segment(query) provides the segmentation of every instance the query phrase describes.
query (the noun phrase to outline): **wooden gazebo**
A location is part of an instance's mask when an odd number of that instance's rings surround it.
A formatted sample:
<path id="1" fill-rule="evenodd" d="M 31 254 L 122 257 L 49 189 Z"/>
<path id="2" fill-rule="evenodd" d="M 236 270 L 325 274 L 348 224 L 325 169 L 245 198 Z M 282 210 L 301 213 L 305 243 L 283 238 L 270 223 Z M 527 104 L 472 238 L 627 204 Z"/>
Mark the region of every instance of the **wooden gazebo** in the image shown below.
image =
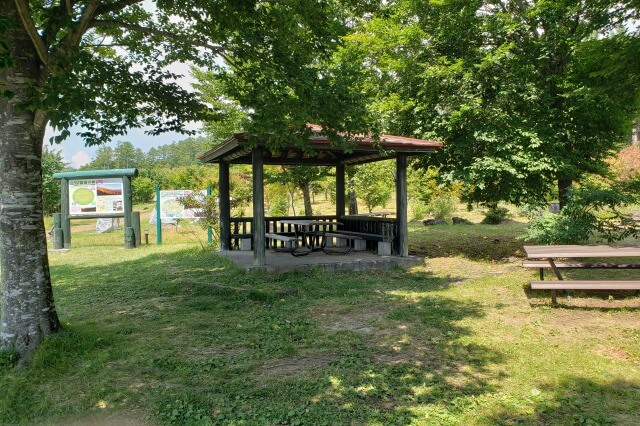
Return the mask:
<path id="1" fill-rule="evenodd" d="M 232 235 L 230 211 L 230 177 L 229 168 L 230 164 L 251 164 L 253 175 L 253 217 L 251 221 L 251 232 L 253 240 L 254 266 L 263 266 L 266 262 L 266 222 L 264 204 L 264 165 L 292 165 L 333 166 L 336 170 L 336 209 L 335 220 L 342 221 L 349 218 L 345 213 L 345 166 L 355 165 L 395 158 L 397 170 L 396 181 L 396 217 L 392 219 L 384 219 L 394 224 L 393 247 L 393 254 L 404 257 L 408 256 L 407 205 L 407 157 L 431 153 L 443 146 L 442 142 L 425 140 L 389 135 L 380 135 L 380 139 L 376 141 L 368 137 L 360 137 L 348 149 L 331 144 L 326 136 L 321 135 L 319 126 L 311 125 L 312 135 L 308 140 L 308 147 L 304 150 L 292 144 L 284 146 L 276 150 L 268 149 L 264 141 L 252 139 L 245 133 L 238 133 L 233 135 L 220 145 L 199 156 L 202 162 L 219 164 L 219 197 L 221 250 L 232 250 Z"/>

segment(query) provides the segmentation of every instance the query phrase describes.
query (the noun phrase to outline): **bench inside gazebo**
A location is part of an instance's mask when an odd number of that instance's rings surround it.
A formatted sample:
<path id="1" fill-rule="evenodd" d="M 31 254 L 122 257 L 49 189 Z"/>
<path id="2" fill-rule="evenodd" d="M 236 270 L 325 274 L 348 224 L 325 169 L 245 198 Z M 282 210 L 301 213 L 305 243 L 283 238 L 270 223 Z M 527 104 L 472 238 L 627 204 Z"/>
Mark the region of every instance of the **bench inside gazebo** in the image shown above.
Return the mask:
<path id="1" fill-rule="evenodd" d="M 229 251 L 242 246 L 253 251 L 253 265 L 258 267 L 267 265 L 266 252 L 273 237 L 295 235 L 294 221 L 308 221 L 321 222 L 317 229 L 323 232 L 354 236 L 347 244 L 358 244 L 362 249 L 376 250 L 379 254 L 403 257 L 408 257 L 407 200 L 407 167 L 408 157 L 429 154 L 442 147 L 441 142 L 381 134 L 378 141 L 368 137 L 360 137 L 348 147 L 333 145 L 326 136 L 322 135 L 320 126 L 310 125 L 312 133 L 308 140 L 308 146 L 304 149 L 293 144 L 281 146 L 277 150 L 267 147 L 265 141 L 257 140 L 244 133 L 234 134 L 223 143 L 199 156 L 202 162 L 219 164 L 220 247 L 222 251 Z M 336 183 L 336 215 L 283 217 L 265 217 L 264 198 L 264 165 L 302 165 L 335 167 Z M 396 208 L 395 217 L 378 217 L 367 215 L 345 215 L 345 167 L 396 158 Z M 253 176 L 253 217 L 231 218 L 229 166 L 233 164 L 251 164 Z M 281 247 L 286 238 L 282 238 Z"/>

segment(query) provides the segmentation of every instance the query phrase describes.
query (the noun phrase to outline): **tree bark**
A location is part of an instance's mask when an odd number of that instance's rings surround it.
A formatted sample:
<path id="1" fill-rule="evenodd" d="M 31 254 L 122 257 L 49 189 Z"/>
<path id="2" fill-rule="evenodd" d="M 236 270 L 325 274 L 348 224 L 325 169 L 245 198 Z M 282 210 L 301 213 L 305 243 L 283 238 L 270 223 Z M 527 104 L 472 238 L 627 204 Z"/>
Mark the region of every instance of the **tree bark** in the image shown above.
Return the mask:
<path id="1" fill-rule="evenodd" d="M 313 214 L 312 210 L 311 195 L 310 184 L 307 182 L 302 184 L 301 189 L 303 193 L 305 216 L 312 216 Z"/>
<path id="2" fill-rule="evenodd" d="M 295 188 L 288 190 L 288 192 L 290 196 L 290 203 L 293 215 L 294 216 L 296 215 L 295 206 L 294 201 L 295 203 Z"/>
<path id="3" fill-rule="evenodd" d="M 571 188 L 574 180 L 567 178 L 558 178 L 558 187 L 559 207 L 561 211 L 568 202 L 569 191 Z"/>
<path id="4" fill-rule="evenodd" d="M 358 207 L 357 198 L 355 190 L 351 189 L 350 191 L 349 189 L 349 198 L 348 209 L 349 215 L 354 215 L 358 214 Z"/>
<path id="5" fill-rule="evenodd" d="M 20 24 L 20 20 L 13 2 L 1 2 L 0 14 L 17 24 L 2 35 L 9 45 L 10 52 L 14 60 L 14 65 L 0 73 L 0 87 L 13 93 L 13 98 L 0 97 L 0 254 L 1 288 L 0 346 L 16 350 L 23 357 L 38 347 L 44 337 L 61 329 L 55 308 L 49 269 L 43 215 L 41 160 L 46 117 L 41 111 L 32 111 L 24 107 L 29 101 L 30 86 L 36 85 L 39 77 L 39 60 L 30 38 Z"/>

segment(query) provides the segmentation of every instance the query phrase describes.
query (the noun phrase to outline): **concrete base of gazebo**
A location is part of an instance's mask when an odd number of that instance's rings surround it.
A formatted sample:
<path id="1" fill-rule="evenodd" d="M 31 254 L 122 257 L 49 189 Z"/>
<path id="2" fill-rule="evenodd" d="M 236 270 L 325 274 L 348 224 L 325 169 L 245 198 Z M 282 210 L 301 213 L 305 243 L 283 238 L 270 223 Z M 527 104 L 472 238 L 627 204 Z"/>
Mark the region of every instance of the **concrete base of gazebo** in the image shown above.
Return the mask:
<path id="1" fill-rule="evenodd" d="M 424 263 L 424 258 L 411 256 L 406 257 L 388 256 L 380 256 L 371 252 L 352 252 L 346 255 L 330 255 L 320 252 L 315 252 L 305 256 L 296 257 L 284 252 L 279 252 L 266 251 L 266 264 L 261 266 L 254 266 L 254 257 L 252 251 L 220 251 L 219 254 L 228 258 L 241 268 L 247 271 L 258 270 L 277 272 L 282 272 L 296 270 L 306 270 L 311 267 L 316 267 L 326 272 L 341 271 L 361 271 L 377 269 L 387 269 L 395 267 L 408 268 Z"/>

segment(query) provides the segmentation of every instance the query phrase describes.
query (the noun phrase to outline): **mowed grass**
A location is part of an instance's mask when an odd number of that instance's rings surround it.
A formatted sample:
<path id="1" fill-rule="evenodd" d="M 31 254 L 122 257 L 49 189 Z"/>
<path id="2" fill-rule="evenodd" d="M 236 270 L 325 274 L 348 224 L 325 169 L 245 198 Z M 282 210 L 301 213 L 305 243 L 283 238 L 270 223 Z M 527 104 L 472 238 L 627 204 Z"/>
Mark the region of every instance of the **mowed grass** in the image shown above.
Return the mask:
<path id="1" fill-rule="evenodd" d="M 520 223 L 497 226 L 411 226 L 410 251 L 427 255 L 425 264 L 407 271 L 395 269 L 370 273 L 323 273 L 317 270 L 279 274 L 245 273 L 207 247 L 203 250 L 192 236 L 199 231 L 166 230 L 163 244 L 124 251 L 121 232 L 101 235 L 88 231 L 74 233 L 72 251 L 50 253 L 55 296 L 64 331 L 46 341 L 25 370 L 0 369 L 0 424 L 63 424 L 396 425 L 541 424 L 640 424 L 640 299 L 636 295 L 576 294 L 570 303 L 551 308 L 548 293 L 529 291 L 528 284 L 538 273 L 519 267 L 522 243 L 515 239 L 524 229 Z"/>

